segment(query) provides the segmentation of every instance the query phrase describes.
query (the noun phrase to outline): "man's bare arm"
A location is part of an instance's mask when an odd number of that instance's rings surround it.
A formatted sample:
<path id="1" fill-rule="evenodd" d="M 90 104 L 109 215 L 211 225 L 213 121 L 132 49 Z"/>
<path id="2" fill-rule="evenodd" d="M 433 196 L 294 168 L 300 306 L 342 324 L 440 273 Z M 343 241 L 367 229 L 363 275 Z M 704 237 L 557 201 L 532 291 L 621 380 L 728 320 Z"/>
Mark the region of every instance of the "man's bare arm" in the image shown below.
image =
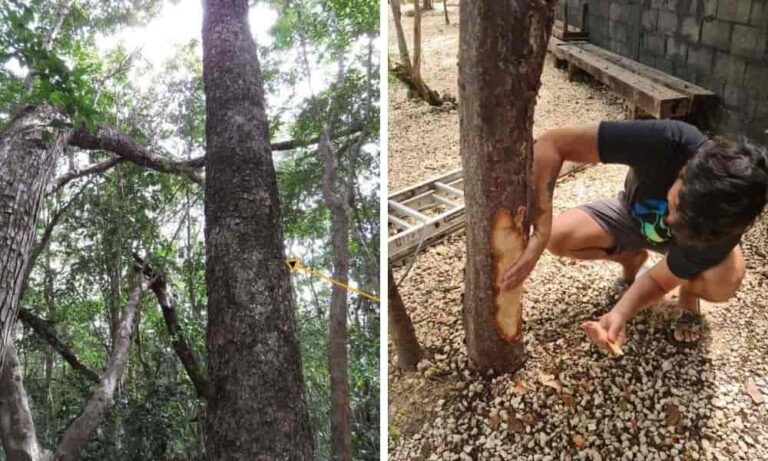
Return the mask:
<path id="1" fill-rule="evenodd" d="M 665 257 L 637 279 L 629 288 L 616 305 L 614 309 L 625 317 L 627 321 L 635 316 L 638 312 L 654 303 L 663 297 L 664 295 L 683 283 L 685 281 L 675 276 L 670 270 Z"/>
<path id="2" fill-rule="evenodd" d="M 534 146 L 533 171 L 534 192 L 536 196 L 532 222 L 533 229 L 525 250 L 516 263 L 507 270 L 502 283 L 502 289 L 511 289 L 521 284 L 530 274 L 547 245 L 550 236 L 553 216 L 552 205 L 555 185 L 564 161 L 570 161 L 580 163 L 597 163 L 599 160 L 597 144 L 597 125 L 587 125 L 583 126 L 559 128 L 548 131 L 540 136 Z"/>

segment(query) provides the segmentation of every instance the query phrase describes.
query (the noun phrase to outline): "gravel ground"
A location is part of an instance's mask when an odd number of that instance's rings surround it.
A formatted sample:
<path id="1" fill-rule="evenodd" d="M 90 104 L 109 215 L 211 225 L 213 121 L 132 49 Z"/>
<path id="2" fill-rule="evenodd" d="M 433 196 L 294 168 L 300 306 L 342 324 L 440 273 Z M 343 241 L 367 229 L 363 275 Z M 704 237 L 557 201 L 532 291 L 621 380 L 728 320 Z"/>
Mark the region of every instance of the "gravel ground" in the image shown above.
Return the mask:
<path id="1" fill-rule="evenodd" d="M 575 262 L 545 254 L 526 284 L 524 298 L 526 347 L 529 358 L 524 368 L 513 375 L 481 376 L 468 369 L 462 329 L 460 297 L 463 290 L 464 236 L 456 235 L 425 249 L 400 289 L 413 320 L 419 340 L 430 355 L 415 373 L 399 373 L 390 348 L 390 460 L 487 460 L 496 459 L 545 460 L 768 460 L 768 419 L 765 404 L 755 402 L 747 392 L 747 383 L 753 383 L 760 395 L 768 392 L 768 299 L 768 224 L 765 218 L 744 237 L 743 246 L 749 271 L 736 297 L 727 303 L 706 306 L 707 334 L 699 345 L 679 350 L 668 341 L 669 318 L 673 311 L 663 304 L 641 314 L 631 322 L 622 358 L 607 358 L 588 342 L 579 326 L 583 320 L 596 319 L 616 302 L 610 283 L 619 273 L 618 268 L 603 262 Z M 406 101 L 403 88 L 393 83 L 390 90 L 390 191 L 459 166 L 457 114 L 440 112 Z M 588 84 L 568 85 L 562 71 L 546 66 L 534 131 L 569 123 L 622 117 L 622 107 L 607 93 Z M 426 59 L 423 73 L 432 87 L 455 94 L 456 27 L 443 25 L 440 10 L 425 17 Z M 626 168 L 602 165 L 575 174 L 559 182 L 555 195 L 556 212 L 590 200 L 613 196 L 621 187 Z M 395 268 L 397 280 L 403 273 L 403 265 Z"/>
<path id="2" fill-rule="evenodd" d="M 402 85 L 390 78 L 389 93 L 389 168 L 391 173 L 388 178 L 389 190 L 393 192 L 434 176 L 460 167 L 458 111 L 433 108 L 426 104 L 408 100 Z M 622 118 L 624 111 L 622 100 L 592 82 L 568 82 L 566 73 L 554 68 L 551 62 L 547 62 L 542 75 L 542 86 L 539 93 L 535 116 L 534 135 L 555 127 L 580 122 L 595 122 L 607 118 Z M 436 4 L 437 11 L 427 12 L 423 19 L 423 38 L 422 75 L 429 86 L 441 94 L 457 95 L 458 7 L 449 3 L 451 25 L 445 26 L 441 4 Z M 390 20 L 389 35 L 389 47 L 390 59 L 396 62 L 399 58 L 394 27 Z M 412 38 L 412 18 L 403 17 L 403 26 L 408 40 Z"/>

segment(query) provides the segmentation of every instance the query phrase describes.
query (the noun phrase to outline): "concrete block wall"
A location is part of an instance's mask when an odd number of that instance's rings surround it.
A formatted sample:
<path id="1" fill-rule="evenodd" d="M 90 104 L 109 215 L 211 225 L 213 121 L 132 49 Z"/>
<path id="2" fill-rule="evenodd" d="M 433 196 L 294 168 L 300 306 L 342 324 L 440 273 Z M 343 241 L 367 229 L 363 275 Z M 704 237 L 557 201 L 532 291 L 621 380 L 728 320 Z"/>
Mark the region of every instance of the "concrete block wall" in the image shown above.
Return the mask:
<path id="1" fill-rule="evenodd" d="M 568 22 L 583 27 L 582 6 L 586 4 L 588 9 L 586 28 L 592 43 L 707 88 L 719 95 L 722 103 L 711 122 L 719 132 L 745 134 L 757 141 L 768 144 L 768 24 L 768 0 L 560 0 L 568 3 Z M 562 9 L 558 8 L 556 17 L 562 20 Z"/>

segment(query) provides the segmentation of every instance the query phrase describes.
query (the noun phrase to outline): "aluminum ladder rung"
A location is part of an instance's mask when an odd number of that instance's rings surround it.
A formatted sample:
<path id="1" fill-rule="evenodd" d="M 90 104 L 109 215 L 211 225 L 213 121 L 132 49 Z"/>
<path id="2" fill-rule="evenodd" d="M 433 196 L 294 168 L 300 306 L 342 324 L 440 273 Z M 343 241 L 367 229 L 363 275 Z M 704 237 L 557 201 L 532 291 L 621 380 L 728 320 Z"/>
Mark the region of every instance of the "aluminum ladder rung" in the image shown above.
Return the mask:
<path id="1" fill-rule="evenodd" d="M 463 198 L 464 193 L 460 190 L 441 182 L 435 182 L 434 185 L 435 189 L 444 192 Z"/>
<path id="2" fill-rule="evenodd" d="M 396 217 L 389 213 L 388 217 L 388 221 L 404 229 L 404 230 L 408 230 L 414 227 L 414 226 Z"/>
<path id="3" fill-rule="evenodd" d="M 402 214 L 413 218 L 424 223 L 429 222 L 429 217 L 417 211 L 407 207 L 393 200 L 389 200 L 388 205 L 398 211 Z"/>

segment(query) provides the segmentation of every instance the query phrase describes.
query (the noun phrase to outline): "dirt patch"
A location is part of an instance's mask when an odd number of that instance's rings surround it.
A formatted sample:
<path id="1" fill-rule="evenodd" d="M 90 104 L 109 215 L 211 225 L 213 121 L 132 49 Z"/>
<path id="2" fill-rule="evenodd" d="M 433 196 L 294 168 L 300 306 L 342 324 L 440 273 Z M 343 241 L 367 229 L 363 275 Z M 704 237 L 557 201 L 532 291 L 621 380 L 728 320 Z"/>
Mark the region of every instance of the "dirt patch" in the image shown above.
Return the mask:
<path id="1" fill-rule="evenodd" d="M 524 336 L 529 360 L 519 373 L 482 376 L 468 370 L 461 311 L 465 259 L 464 238 L 460 233 L 425 249 L 399 290 L 415 324 L 417 337 L 430 354 L 416 373 L 399 373 L 390 348 L 390 439 L 390 460 L 448 459 L 619 460 L 768 459 L 768 417 L 764 404 L 756 404 L 744 389 L 751 378 L 762 393 L 768 392 L 768 256 L 768 226 L 764 218 L 742 239 L 748 273 L 736 297 L 705 312 L 710 330 L 699 345 L 681 350 L 668 341 L 670 310 L 662 308 L 645 311 L 630 323 L 623 357 L 608 359 L 587 342 L 579 324 L 598 317 L 614 305 L 617 294 L 611 286 L 619 268 L 605 262 L 576 262 L 544 254 L 524 289 Z M 404 88 L 390 81 L 389 186 L 392 191 L 459 167 L 458 114 L 454 111 L 446 113 L 406 100 Z M 607 91 L 589 83 L 568 84 L 565 73 L 546 64 L 533 132 L 573 123 L 623 118 L 623 105 Z M 423 76 L 433 88 L 455 94 L 457 27 L 443 25 L 441 4 L 436 4 L 437 11 L 427 14 L 424 21 L 425 53 Z M 594 200 L 613 196 L 622 188 L 626 167 L 602 165 L 576 173 L 560 182 L 555 192 L 555 212 Z M 457 7 L 451 8 L 451 22 L 458 23 Z M 394 269 L 398 281 L 405 270 L 402 264 Z M 410 31 L 410 18 L 403 21 Z M 396 60 L 396 47 L 389 50 Z"/>

